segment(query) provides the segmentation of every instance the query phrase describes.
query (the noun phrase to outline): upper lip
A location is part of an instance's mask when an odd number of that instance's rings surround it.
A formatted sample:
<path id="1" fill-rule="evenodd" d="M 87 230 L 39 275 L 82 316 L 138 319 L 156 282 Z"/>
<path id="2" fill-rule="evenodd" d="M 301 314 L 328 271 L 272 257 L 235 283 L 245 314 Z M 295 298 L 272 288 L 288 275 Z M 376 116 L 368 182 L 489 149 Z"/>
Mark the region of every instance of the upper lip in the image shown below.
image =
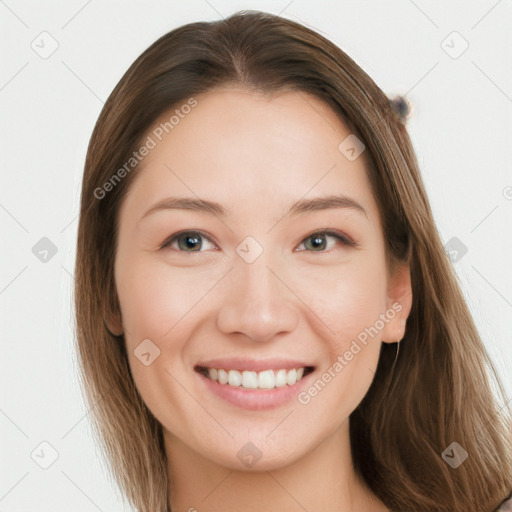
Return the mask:
<path id="1" fill-rule="evenodd" d="M 211 368 L 228 370 L 251 371 L 278 370 L 283 369 L 287 370 L 311 367 L 312 369 L 313 365 L 303 361 L 298 360 L 273 358 L 273 359 L 258 360 L 245 358 L 220 358 L 197 363 L 196 367 L 203 368 Z"/>

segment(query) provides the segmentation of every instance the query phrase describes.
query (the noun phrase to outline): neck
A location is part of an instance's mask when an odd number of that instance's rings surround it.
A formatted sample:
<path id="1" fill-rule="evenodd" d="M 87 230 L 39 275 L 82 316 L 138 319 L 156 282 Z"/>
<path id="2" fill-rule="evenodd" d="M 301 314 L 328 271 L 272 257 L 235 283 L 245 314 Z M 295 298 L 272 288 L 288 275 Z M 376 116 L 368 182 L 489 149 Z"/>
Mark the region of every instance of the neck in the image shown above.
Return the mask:
<path id="1" fill-rule="evenodd" d="M 247 512 L 258 512 L 262 510 L 270 512 L 317 510 L 335 510 L 343 512 L 383 512 L 388 510 L 375 497 L 357 476 L 353 469 L 347 420 L 340 428 L 304 457 L 286 466 L 267 471 L 239 471 L 220 466 L 195 451 L 168 432 L 164 434 L 168 463 L 172 512 L 224 512 L 228 510 L 243 510 Z"/>

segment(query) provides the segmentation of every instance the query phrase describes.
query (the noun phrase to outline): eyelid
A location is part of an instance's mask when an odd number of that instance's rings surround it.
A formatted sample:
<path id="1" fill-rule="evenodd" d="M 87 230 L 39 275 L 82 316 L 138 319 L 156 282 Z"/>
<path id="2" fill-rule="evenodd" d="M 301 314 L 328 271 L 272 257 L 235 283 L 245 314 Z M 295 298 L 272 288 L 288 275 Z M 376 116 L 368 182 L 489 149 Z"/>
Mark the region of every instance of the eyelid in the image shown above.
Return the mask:
<path id="1" fill-rule="evenodd" d="M 339 237 L 348 243 L 353 244 L 357 243 L 350 237 L 345 233 L 336 229 L 327 227 L 325 228 L 318 229 L 312 232 L 304 238 L 308 238 L 316 234 L 320 234 L 332 236 Z"/>

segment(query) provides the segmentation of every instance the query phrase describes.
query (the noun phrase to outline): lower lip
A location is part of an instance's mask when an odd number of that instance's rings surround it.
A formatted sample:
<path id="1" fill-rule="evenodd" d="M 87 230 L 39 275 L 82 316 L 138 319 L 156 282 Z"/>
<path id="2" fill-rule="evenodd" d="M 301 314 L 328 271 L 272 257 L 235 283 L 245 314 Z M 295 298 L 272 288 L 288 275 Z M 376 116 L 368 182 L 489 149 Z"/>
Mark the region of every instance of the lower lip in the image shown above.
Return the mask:
<path id="1" fill-rule="evenodd" d="M 295 384 L 291 386 L 276 387 L 272 389 L 246 389 L 241 386 L 237 387 L 226 384 L 221 384 L 208 378 L 200 373 L 196 372 L 198 376 L 205 384 L 208 389 L 214 394 L 231 404 L 247 410 L 252 410 L 257 411 L 271 409 L 281 406 L 289 402 L 295 398 L 305 386 L 305 383 L 314 372 L 308 374 Z"/>

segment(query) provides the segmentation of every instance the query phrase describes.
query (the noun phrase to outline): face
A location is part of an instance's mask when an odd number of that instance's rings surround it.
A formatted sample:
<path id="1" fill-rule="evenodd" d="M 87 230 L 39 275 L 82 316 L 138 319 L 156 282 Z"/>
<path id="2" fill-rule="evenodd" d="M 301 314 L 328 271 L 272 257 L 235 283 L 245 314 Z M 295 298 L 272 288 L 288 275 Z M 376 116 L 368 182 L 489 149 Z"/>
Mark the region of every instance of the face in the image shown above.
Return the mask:
<path id="1" fill-rule="evenodd" d="M 165 133 L 161 127 L 175 111 L 164 113 L 147 134 L 155 143 L 141 165 L 120 210 L 115 276 L 131 373 L 142 398 L 163 427 L 168 445 L 186 447 L 210 461 L 232 469 L 248 469 L 247 456 L 261 456 L 257 470 L 273 469 L 297 461 L 338 430 L 361 401 L 372 382 L 382 341 L 395 342 L 403 333 L 404 304 L 399 302 L 405 286 L 388 275 L 379 213 L 367 179 L 364 159 L 338 147 L 350 133 L 326 105 L 305 93 L 289 92 L 266 96 L 240 88 L 225 87 L 196 97 L 197 104 Z"/>

